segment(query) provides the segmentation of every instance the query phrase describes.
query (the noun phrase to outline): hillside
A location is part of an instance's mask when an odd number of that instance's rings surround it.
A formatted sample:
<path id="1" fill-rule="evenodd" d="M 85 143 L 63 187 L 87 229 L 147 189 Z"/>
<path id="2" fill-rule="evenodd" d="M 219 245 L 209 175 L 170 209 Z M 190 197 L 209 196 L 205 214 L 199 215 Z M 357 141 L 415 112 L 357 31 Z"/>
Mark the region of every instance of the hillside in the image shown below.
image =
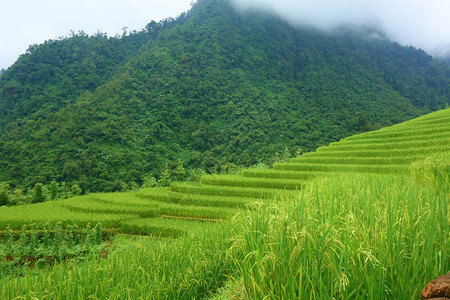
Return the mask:
<path id="1" fill-rule="evenodd" d="M 117 193 L 100 193 L 63 200 L 0 209 L 0 297 L 7 299 L 30 295 L 40 298 L 50 294 L 55 298 L 187 299 L 198 298 L 227 299 L 258 299 L 276 295 L 284 299 L 329 299 L 330 295 L 335 298 L 394 299 L 415 299 L 425 283 L 449 269 L 448 200 L 450 184 L 450 151 L 449 147 L 450 109 L 444 109 L 388 128 L 352 136 L 268 169 L 246 169 L 239 175 L 206 175 L 198 184 L 174 183 L 168 188 L 143 189 L 139 192 Z M 34 256 L 41 264 L 32 264 Z M 101 236 L 112 235 L 104 241 Z M 90 246 L 95 252 L 87 252 Z"/>
<path id="2" fill-rule="evenodd" d="M 206 175 L 201 178 L 201 182 L 174 182 L 167 188 L 148 188 L 126 193 L 97 193 L 85 196 L 80 196 L 62 201 L 51 201 L 45 203 L 6 208 L 1 211 L 0 228 L 8 226 L 18 229 L 26 223 L 62 222 L 68 224 L 72 220 L 81 225 L 91 222 L 99 222 L 112 228 L 120 228 L 125 233 L 132 233 L 136 230 L 140 230 L 144 233 L 158 235 L 167 228 L 177 227 L 176 235 L 190 228 L 184 224 L 180 227 L 176 225 L 179 218 L 201 221 L 213 221 L 228 220 L 241 209 L 258 200 L 274 198 L 282 192 L 286 195 L 297 195 L 299 190 L 316 178 L 332 177 L 337 178 L 350 174 L 369 174 L 410 176 L 415 163 L 424 163 L 426 159 L 449 159 L 450 151 L 450 107 L 397 125 L 375 131 L 352 136 L 317 150 L 292 159 L 287 163 L 275 163 L 272 169 L 244 169 L 241 174 L 229 175 Z M 449 180 L 450 171 L 448 163 L 437 166 L 443 181 Z"/>
<path id="3" fill-rule="evenodd" d="M 240 14 L 225 0 L 197 1 L 190 11 L 176 19 L 149 23 L 143 31 L 118 38 L 108 38 L 102 34 L 90 37 L 83 34 L 30 47 L 0 78 L 0 181 L 5 181 L 16 187 L 27 187 L 37 182 L 62 181 L 79 184 L 84 191 L 113 191 L 133 182 L 140 184 L 145 176 L 152 174 L 159 177 L 167 161 L 170 167 L 180 158 L 187 167 L 218 171 L 227 161 L 247 167 L 261 161 L 269 163 L 287 147 L 290 153 L 310 151 L 347 136 L 401 122 L 445 106 L 450 98 L 450 69 L 420 50 L 402 46 L 382 38 L 370 39 L 367 30 L 342 29 L 331 34 L 308 28 L 294 28 L 278 18 L 257 12 Z"/>
<path id="4" fill-rule="evenodd" d="M 331 176 L 336 177 L 345 176 L 345 173 L 358 174 L 371 174 L 400 175 L 409 174 L 415 162 L 423 163 L 425 159 L 431 157 L 429 164 L 433 165 L 433 157 L 450 157 L 450 107 L 397 125 L 371 132 L 355 135 L 295 158 L 287 163 L 275 163 L 272 169 L 244 169 L 240 175 L 207 175 L 202 177 L 201 184 L 193 183 L 172 183 L 165 197 L 164 202 L 202 203 L 203 197 L 214 198 L 221 203 L 232 206 L 241 206 L 252 202 L 252 198 L 271 198 L 277 195 L 282 190 L 295 192 L 316 177 Z M 140 192 L 144 197 L 155 200 L 164 199 L 163 195 L 153 189 L 145 189 Z M 438 174 L 445 177 L 441 180 L 450 180 L 450 166 L 448 165 L 436 166 Z M 239 201 L 233 202 L 237 196 Z"/>

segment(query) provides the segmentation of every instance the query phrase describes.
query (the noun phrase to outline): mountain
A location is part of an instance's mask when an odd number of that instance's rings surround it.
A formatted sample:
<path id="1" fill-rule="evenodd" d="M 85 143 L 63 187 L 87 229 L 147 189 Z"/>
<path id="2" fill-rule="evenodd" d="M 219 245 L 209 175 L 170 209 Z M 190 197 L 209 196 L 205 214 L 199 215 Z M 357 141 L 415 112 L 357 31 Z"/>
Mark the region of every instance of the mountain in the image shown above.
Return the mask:
<path id="1" fill-rule="evenodd" d="M 142 182 L 144 176 L 152 174 L 158 177 L 165 166 L 171 168 L 178 159 L 188 167 L 216 171 L 227 162 L 248 166 L 260 161 L 269 163 L 287 147 L 289 153 L 308 151 L 355 133 L 379 128 L 404 121 L 447 105 L 450 98 L 450 68 L 421 50 L 401 46 L 365 29 L 346 28 L 329 33 L 310 28 L 296 28 L 277 17 L 259 12 L 238 13 L 227 0 L 203 0 L 193 4 L 192 9 L 178 18 L 149 23 L 144 30 L 111 38 L 101 33 L 91 36 L 81 33 L 65 38 L 31 46 L 13 66 L 0 75 L 0 179 L 18 187 L 54 180 L 80 184 L 83 190 L 108 191 L 120 189 L 123 183 Z"/>

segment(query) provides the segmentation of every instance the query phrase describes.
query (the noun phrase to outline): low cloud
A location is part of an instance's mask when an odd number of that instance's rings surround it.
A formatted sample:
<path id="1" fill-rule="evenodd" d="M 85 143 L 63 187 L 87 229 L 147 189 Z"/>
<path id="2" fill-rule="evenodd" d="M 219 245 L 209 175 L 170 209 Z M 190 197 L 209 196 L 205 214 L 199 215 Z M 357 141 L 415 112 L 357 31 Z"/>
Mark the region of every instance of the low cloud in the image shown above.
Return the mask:
<path id="1" fill-rule="evenodd" d="M 326 30 L 331 30 L 336 27 L 345 24 L 353 24 L 375 26 L 384 31 L 389 38 L 404 45 L 412 45 L 417 48 L 421 48 L 430 53 L 438 56 L 450 53 L 450 1 L 446 0 L 326 0 L 232 0 L 237 7 L 244 10 L 253 9 L 261 9 L 276 13 L 295 25 L 311 25 Z"/>

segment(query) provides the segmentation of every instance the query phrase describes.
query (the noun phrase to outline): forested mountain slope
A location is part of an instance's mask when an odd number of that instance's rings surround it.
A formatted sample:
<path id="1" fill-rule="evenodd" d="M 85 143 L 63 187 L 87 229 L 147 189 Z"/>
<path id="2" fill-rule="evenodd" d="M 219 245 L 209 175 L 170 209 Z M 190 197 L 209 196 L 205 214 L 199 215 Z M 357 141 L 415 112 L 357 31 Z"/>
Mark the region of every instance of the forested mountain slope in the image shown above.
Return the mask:
<path id="1" fill-rule="evenodd" d="M 157 176 L 168 161 L 183 160 L 187 166 L 215 170 L 228 161 L 247 166 L 260 161 L 269 161 L 286 146 L 293 153 L 300 148 L 306 151 L 358 132 L 374 129 L 400 122 L 444 106 L 450 101 L 450 69 L 422 51 L 390 42 L 371 29 L 342 29 L 332 33 L 326 33 L 310 28 L 295 28 L 276 17 L 257 12 L 239 14 L 226 0 L 197 1 L 190 11 L 176 19 L 149 23 L 143 31 L 109 39 L 101 34 L 91 37 L 82 34 L 32 47 L 0 77 L 0 179 L 21 187 L 53 179 L 80 184 L 83 190 L 106 191 L 117 189 L 121 182 L 141 182 L 143 177 L 151 173 Z"/>

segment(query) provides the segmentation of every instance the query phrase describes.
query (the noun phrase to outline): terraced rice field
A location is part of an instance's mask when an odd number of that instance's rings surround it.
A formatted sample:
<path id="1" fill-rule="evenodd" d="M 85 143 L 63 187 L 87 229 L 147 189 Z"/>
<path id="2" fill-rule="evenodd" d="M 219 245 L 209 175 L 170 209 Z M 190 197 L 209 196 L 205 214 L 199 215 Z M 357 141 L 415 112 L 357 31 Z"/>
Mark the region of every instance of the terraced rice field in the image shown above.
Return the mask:
<path id="1" fill-rule="evenodd" d="M 426 282 L 448 271 L 448 195 L 450 144 L 450 108 L 408 122 L 378 131 L 353 136 L 293 159 L 289 162 L 275 164 L 272 169 L 246 169 L 239 175 L 206 175 L 199 182 L 173 183 L 168 188 L 153 188 L 124 193 L 100 193 L 63 200 L 0 209 L 0 231 L 10 227 L 21 241 L 24 224 L 70 224 L 89 227 L 99 222 L 103 228 L 118 234 L 108 251 L 85 256 L 85 261 L 69 260 L 36 270 L 24 265 L 12 277 L 0 269 L 0 299 L 52 298 L 60 299 L 193 299 L 209 297 L 217 292 L 217 299 L 242 299 L 236 292 L 245 292 L 247 299 L 277 298 L 293 299 L 415 299 Z M 421 165 L 435 158 L 439 164 L 437 176 Z M 3 265 L 11 266 L 10 257 L 3 255 Z M 228 281 L 224 291 L 218 290 Z M 442 177 L 444 184 L 436 185 Z"/>
<path id="2" fill-rule="evenodd" d="M 249 169 L 243 170 L 241 175 L 208 175 L 203 177 L 200 184 L 184 183 L 173 183 L 166 195 L 167 199 L 174 202 L 189 199 L 190 203 L 205 205 L 202 201 L 206 198 L 209 205 L 226 206 L 239 203 L 243 204 L 258 199 L 272 197 L 282 190 L 289 193 L 294 193 L 312 179 L 318 176 L 338 176 L 343 173 L 362 173 L 403 174 L 407 172 L 413 162 L 422 160 L 430 156 L 442 154 L 446 155 L 450 153 L 450 109 L 445 109 L 407 122 L 372 132 L 355 135 L 321 148 L 315 152 L 307 153 L 286 163 L 275 163 L 272 169 Z M 140 193 L 148 198 L 155 198 L 153 190 L 145 190 Z"/>
<path id="3" fill-rule="evenodd" d="M 295 158 L 286 163 L 275 163 L 272 169 L 246 169 L 239 175 L 204 175 L 199 183 L 173 183 L 167 188 L 159 188 L 143 189 L 137 192 L 106 194 L 102 193 L 72 198 L 67 200 L 0 209 L 0 230 L 9 227 L 19 229 L 23 224 L 30 223 L 58 222 L 82 224 L 101 222 L 103 227 L 116 229 L 124 233 L 163 236 L 179 236 L 202 227 L 206 228 L 218 221 L 229 220 L 241 209 L 248 207 L 250 203 L 276 196 L 282 192 L 286 194 L 295 194 L 313 178 L 326 175 L 339 176 L 343 173 L 366 173 L 399 174 L 407 172 L 413 162 L 422 160 L 431 155 L 450 154 L 450 109 L 446 109 L 397 125 L 372 132 L 355 135 Z"/>

